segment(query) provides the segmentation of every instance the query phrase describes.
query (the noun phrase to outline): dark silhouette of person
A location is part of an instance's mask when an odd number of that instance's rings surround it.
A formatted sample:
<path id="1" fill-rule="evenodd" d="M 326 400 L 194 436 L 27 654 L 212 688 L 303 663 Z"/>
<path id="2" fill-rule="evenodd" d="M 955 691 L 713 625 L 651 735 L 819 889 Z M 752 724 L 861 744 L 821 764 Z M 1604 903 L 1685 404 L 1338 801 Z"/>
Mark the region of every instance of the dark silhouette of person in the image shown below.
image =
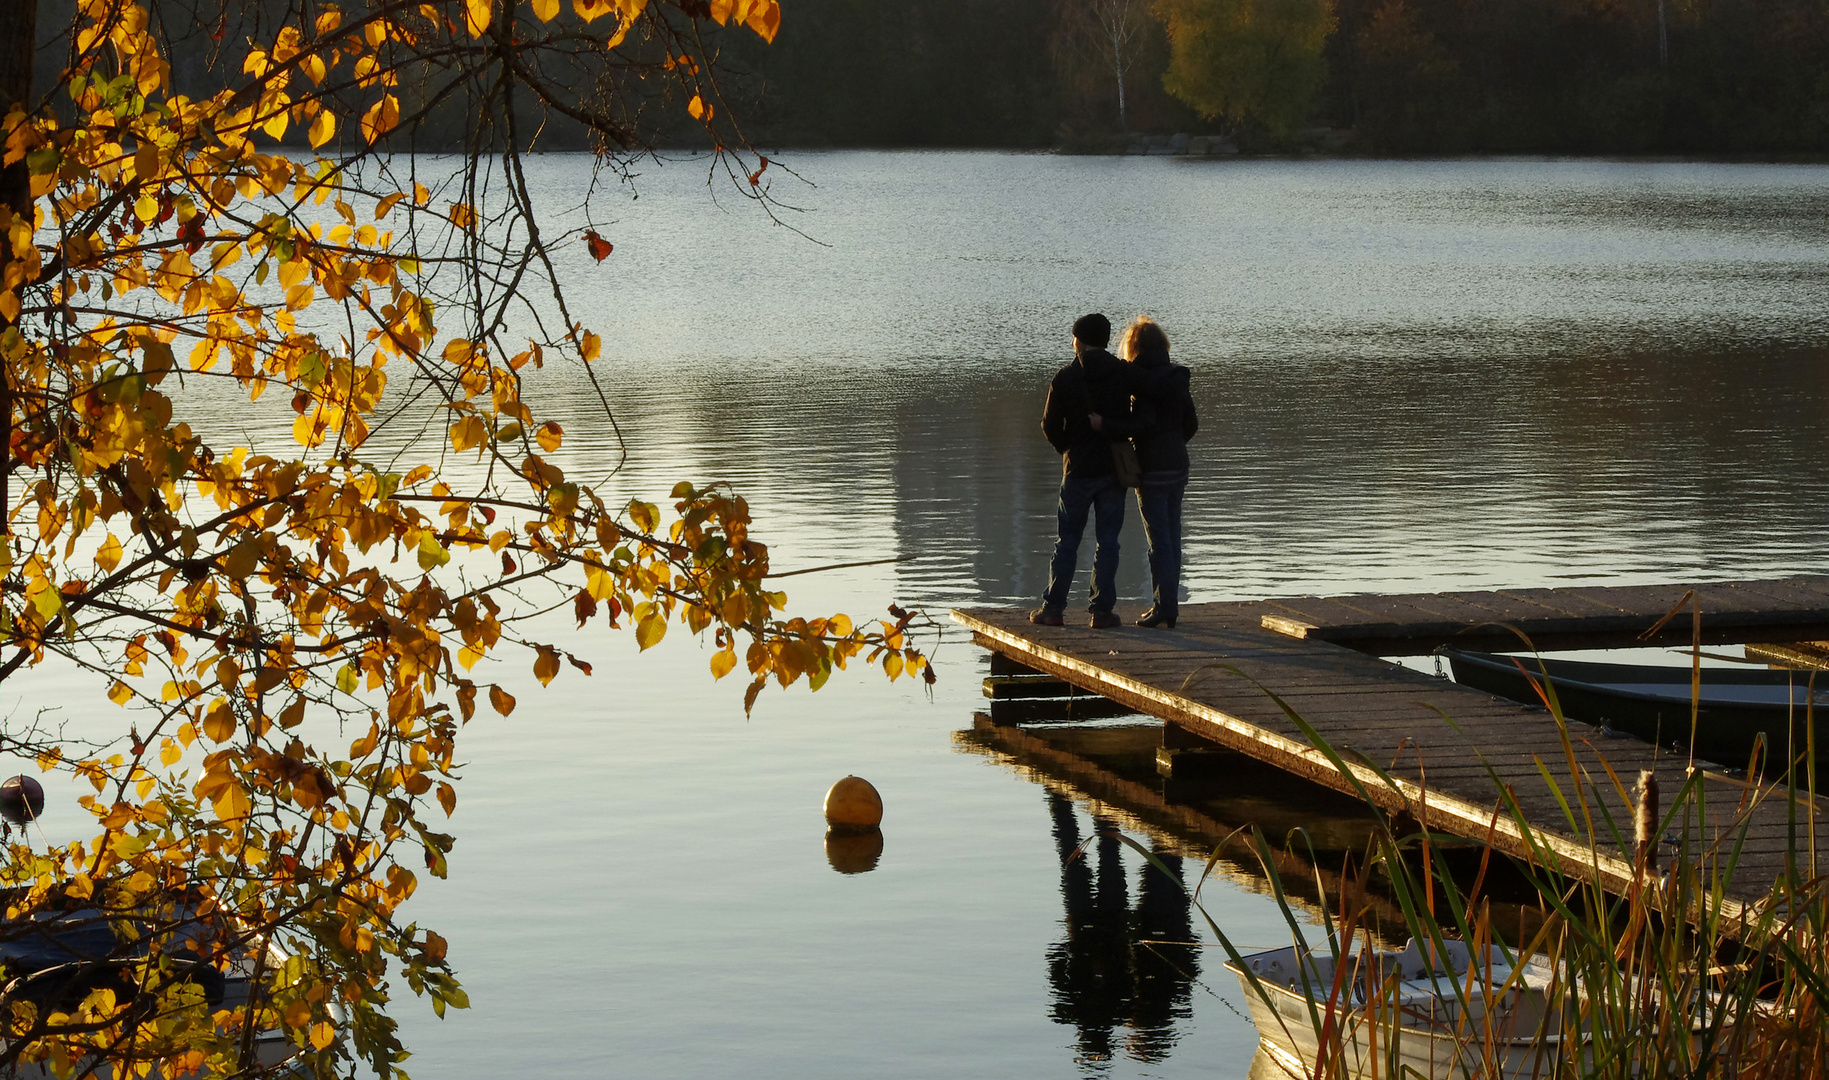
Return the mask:
<path id="1" fill-rule="evenodd" d="M 1145 864 L 1138 885 L 1136 906 L 1132 907 L 1115 824 L 1095 815 L 1092 832 L 1098 837 L 1084 853 L 1078 821 L 1070 800 L 1052 793 L 1048 797 L 1057 849 L 1063 861 L 1061 882 L 1066 938 L 1048 950 L 1049 980 L 1054 993 L 1051 1019 L 1077 1028 L 1078 1061 L 1091 1067 L 1114 1057 L 1118 1028 L 1130 1029 L 1123 1045 L 1128 1056 L 1143 1062 L 1164 1060 L 1178 1037 L 1175 1024 L 1190 1017 L 1190 987 L 1199 967 L 1188 900 L 1180 884 L 1182 858 L 1152 844 L 1152 854 L 1176 876 L 1173 881 L 1159 868 Z"/>
<path id="2" fill-rule="evenodd" d="M 1169 337 L 1153 319 L 1140 315 L 1125 328 L 1118 350 L 1126 363 L 1133 397 L 1131 415 L 1111 418 L 1093 417 L 1091 426 L 1109 435 L 1132 437 L 1141 471 L 1137 489 L 1138 508 L 1144 523 L 1152 582 L 1152 607 L 1136 620 L 1138 627 L 1174 627 L 1177 620 L 1182 568 L 1182 507 L 1190 475 L 1190 459 L 1185 445 L 1198 431 L 1198 418 L 1190 390 L 1189 369 L 1169 361 Z"/>
<path id="3" fill-rule="evenodd" d="M 1112 437 L 1093 428 L 1093 415 L 1110 416 L 1118 428 L 1129 422 L 1131 387 L 1128 366 L 1105 350 L 1111 331 L 1109 320 L 1098 313 L 1079 318 L 1071 327 L 1075 359 L 1054 375 L 1044 409 L 1043 432 L 1054 449 L 1063 456 L 1063 473 L 1057 510 L 1058 535 L 1042 606 L 1030 614 L 1032 623 L 1062 626 L 1079 550 L 1089 513 L 1095 521 L 1095 545 L 1089 609 L 1093 629 L 1122 625 L 1114 610 L 1120 534 L 1125 512 L 1125 487 L 1117 477 L 1112 454 Z"/>

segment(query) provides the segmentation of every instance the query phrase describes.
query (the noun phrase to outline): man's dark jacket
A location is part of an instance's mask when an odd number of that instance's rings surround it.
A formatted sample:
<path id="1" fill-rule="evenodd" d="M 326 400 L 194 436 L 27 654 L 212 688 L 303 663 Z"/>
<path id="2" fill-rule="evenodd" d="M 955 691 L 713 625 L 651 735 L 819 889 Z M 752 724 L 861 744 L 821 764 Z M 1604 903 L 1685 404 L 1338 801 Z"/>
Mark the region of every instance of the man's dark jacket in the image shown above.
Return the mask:
<path id="1" fill-rule="evenodd" d="M 1187 368 L 1170 362 L 1167 352 L 1162 350 L 1144 350 L 1129 365 L 1128 385 L 1133 396 L 1133 413 L 1127 422 L 1121 422 L 1112 433 L 1132 435 L 1143 472 L 1185 472 L 1190 468 L 1186 444 L 1198 431 L 1198 419 L 1190 391 L 1190 374 Z"/>
<path id="2" fill-rule="evenodd" d="M 1086 478 L 1109 475 L 1114 472 L 1108 435 L 1093 431 L 1087 415 L 1095 413 L 1121 427 L 1129 421 L 1131 389 L 1127 365 L 1103 349 L 1082 347 L 1074 362 L 1061 369 L 1053 379 L 1044 410 L 1042 426 L 1049 443 L 1064 456 L 1064 475 Z"/>

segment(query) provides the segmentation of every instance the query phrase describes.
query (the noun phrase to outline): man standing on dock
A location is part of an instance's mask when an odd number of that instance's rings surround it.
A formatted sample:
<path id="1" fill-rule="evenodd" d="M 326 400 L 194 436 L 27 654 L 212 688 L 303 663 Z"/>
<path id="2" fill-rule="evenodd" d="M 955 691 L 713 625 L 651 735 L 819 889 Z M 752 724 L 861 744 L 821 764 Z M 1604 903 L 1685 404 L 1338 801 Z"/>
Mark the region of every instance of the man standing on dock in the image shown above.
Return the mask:
<path id="1" fill-rule="evenodd" d="M 1116 476 L 1110 438 L 1091 427 L 1090 415 L 1127 419 L 1131 407 L 1126 365 L 1106 351 L 1112 329 L 1103 314 L 1087 314 L 1073 323 L 1072 336 L 1075 360 L 1054 375 L 1044 410 L 1043 430 L 1053 448 L 1064 456 L 1058 507 L 1059 532 L 1042 607 L 1030 614 L 1032 623 L 1061 626 L 1089 510 L 1095 516 L 1095 548 L 1090 602 L 1091 626 L 1096 629 L 1120 626 L 1121 621 L 1113 610 L 1116 598 L 1115 577 L 1125 502 L 1123 485 Z"/>

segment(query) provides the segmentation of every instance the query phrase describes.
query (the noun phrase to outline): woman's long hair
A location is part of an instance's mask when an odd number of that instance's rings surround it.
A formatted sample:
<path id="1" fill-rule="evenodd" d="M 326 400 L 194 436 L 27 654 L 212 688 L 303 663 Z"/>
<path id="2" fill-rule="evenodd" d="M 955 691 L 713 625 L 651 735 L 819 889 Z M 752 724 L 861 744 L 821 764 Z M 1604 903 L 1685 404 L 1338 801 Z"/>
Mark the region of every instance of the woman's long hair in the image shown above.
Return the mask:
<path id="1" fill-rule="evenodd" d="M 1160 325 L 1147 315 L 1137 315 L 1125 328 L 1122 333 L 1119 354 L 1126 362 L 1134 362 L 1144 351 L 1159 351 L 1166 356 L 1170 346 L 1169 339 Z"/>

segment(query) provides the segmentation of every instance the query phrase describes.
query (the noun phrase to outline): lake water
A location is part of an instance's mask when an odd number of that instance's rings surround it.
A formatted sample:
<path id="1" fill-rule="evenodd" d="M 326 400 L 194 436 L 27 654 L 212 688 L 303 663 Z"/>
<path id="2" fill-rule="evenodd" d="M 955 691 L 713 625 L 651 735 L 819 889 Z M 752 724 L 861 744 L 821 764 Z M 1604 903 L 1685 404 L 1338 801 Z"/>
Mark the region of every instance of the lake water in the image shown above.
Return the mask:
<path id="1" fill-rule="evenodd" d="M 894 557 L 896 563 L 789 579 L 796 609 L 877 614 L 892 600 L 932 611 L 972 602 L 1033 605 L 1044 583 L 1059 465 L 1037 428 L 1042 396 L 1078 313 L 1154 314 L 1191 370 L 1202 420 L 1187 511 L 1187 590 L 1193 601 L 1292 594 L 1717 578 L 1829 571 L 1829 167 L 1545 161 L 1231 162 L 942 153 L 795 154 L 804 185 L 771 169 L 791 231 L 707 183 L 703 159 L 645 167 L 635 189 L 596 193 L 616 253 L 600 265 L 571 250 L 564 265 L 582 319 L 605 332 L 604 376 L 631 456 L 612 486 L 656 499 L 678 478 L 731 480 L 750 499 L 777 569 Z M 1211 940 L 1169 911 L 1136 855 L 1115 848 L 1064 872 L 1060 856 L 1102 816 L 1167 853 L 1201 849 L 1025 759 L 970 739 L 985 657 L 956 633 L 939 649 L 934 693 L 855 671 L 816 694 L 770 691 L 746 720 L 738 681 L 711 682 L 705 648 L 679 634 L 640 658 L 630 634 L 556 631 L 597 673 L 524 690 L 516 716 L 470 724 L 451 880 L 421 888 L 413 917 L 444 932 L 475 1008 L 438 1021 L 403 991 L 398 1006 L 418 1077 L 1243 1077 L 1256 1039 L 1215 949 L 1136 945 L 1136 939 Z M 885 847 L 873 872 L 837 874 L 822 847 L 824 789 L 849 772 L 870 778 L 886 798 Z M 1287 945 L 1282 916 L 1247 876 L 1228 876 L 1202 892 L 1208 909 L 1242 945 Z M 558 217 L 584 188 L 585 161 L 540 159 L 533 178 Z M 607 430 L 568 424 L 568 468 L 606 473 L 615 453 Z M 1124 613 L 1144 607 L 1148 577 L 1133 509 L 1120 576 Z M 549 365 L 535 390 L 562 416 L 588 415 L 577 374 Z M 1263 821 L 1303 812 L 1253 791 Z"/>

